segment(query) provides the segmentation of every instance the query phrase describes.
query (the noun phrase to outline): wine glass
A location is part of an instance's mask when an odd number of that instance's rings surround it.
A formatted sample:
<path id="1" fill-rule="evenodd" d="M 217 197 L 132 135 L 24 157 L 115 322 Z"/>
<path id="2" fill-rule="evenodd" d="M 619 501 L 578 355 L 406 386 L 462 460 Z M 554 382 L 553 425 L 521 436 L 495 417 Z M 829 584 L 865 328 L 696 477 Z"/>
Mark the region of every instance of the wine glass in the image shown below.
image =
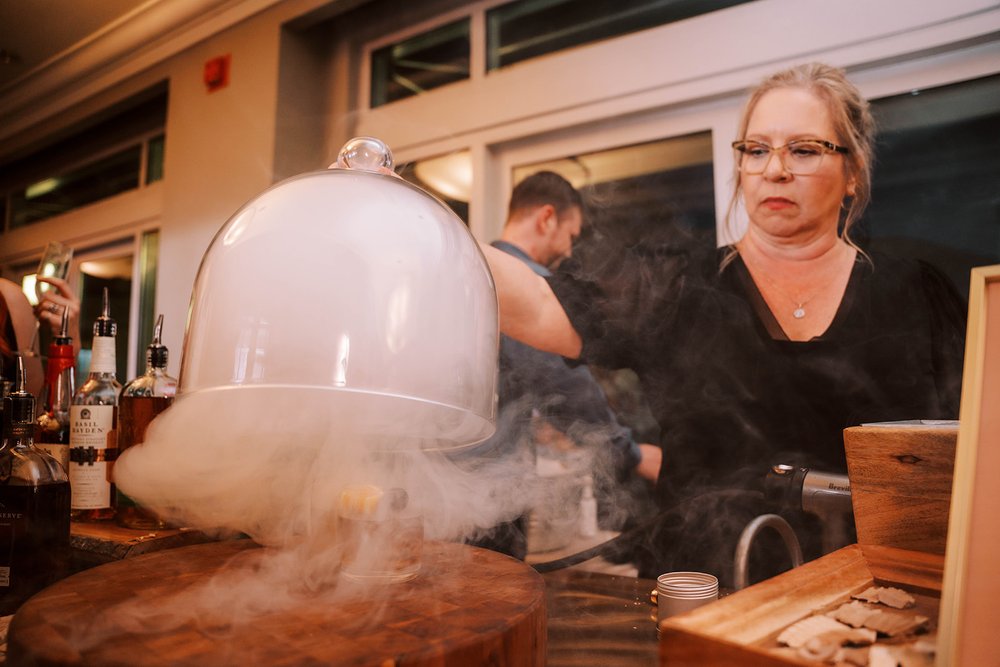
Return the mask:
<path id="1" fill-rule="evenodd" d="M 46 292 L 54 288 L 49 284 L 36 279 L 40 277 L 52 277 L 66 279 L 73 254 L 73 249 L 58 242 L 49 242 L 46 247 L 36 271 L 35 294 L 39 301 Z"/>

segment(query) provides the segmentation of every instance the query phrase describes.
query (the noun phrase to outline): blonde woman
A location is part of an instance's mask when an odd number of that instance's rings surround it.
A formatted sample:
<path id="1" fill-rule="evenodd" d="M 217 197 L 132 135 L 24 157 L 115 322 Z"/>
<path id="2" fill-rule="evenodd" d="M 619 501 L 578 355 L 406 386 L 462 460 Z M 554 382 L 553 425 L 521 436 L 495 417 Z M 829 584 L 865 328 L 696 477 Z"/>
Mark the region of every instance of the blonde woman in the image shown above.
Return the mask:
<path id="1" fill-rule="evenodd" d="M 734 202 L 741 199 L 750 220 L 745 235 L 732 247 L 720 249 L 635 248 L 599 266 L 568 266 L 546 281 L 486 248 L 497 281 L 503 332 L 534 346 L 603 367 L 630 367 L 637 373 L 663 432 L 663 456 L 656 494 L 664 513 L 631 548 L 642 575 L 653 576 L 672 570 L 700 570 L 729 581 L 737 535 L 755 515 L 776 509 L 763 498 L 762 484 L 769 467 L 780 463 L 845 473 L 842 429 L 865 422 L 919 418 L 957 418 L 966 305 L 945 278 L 925 263 L 860 252 L 848 235 L 867 202 L 870 190 L 874 126 L 866 101 L 838 68 L 812 63 L 774 74 L 751 93 L 737 132 Z M 808 559 L 820 555 L 819 528 L 811 517 L 789 512 Z M 761 574 L 779 571 L 788 564 L 775 563 Z"/>

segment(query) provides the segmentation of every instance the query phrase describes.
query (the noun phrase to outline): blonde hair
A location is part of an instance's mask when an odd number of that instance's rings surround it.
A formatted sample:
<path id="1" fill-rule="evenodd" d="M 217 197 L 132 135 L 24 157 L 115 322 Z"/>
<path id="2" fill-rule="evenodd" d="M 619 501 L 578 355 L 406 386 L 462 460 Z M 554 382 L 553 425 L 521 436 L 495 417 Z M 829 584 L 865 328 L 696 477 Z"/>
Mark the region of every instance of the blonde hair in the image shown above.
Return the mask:
<path id="1" fill-rule="evenodd" d="M 855 179 L 855 189 L 844 214 L 841 238 L 851 246 L 857 248 L 849 233 L 852 226 L 859 219 L 870 199 L 871 189 L 871 177 L 874 155 L 875 124 L 867 101 L 847 78 L 843 70 L 821 63 L 810 63 L 793 67 L 768 76 L 752 91 L 741 115 L 737 137 L 744 138 L 752 114 L 761 98 L 770 91 L 781 88 L 800 88 L 811 92 L 825 103 L 830 114 L 836 136 L 834 141 L 850 150 L 844 157 L 846 175 Z M 727 226 L 731 224 L 733 212 L 742 192 L 741 173 L 738 162 L 734 166 L 734 186 L 726 218 Z"/>

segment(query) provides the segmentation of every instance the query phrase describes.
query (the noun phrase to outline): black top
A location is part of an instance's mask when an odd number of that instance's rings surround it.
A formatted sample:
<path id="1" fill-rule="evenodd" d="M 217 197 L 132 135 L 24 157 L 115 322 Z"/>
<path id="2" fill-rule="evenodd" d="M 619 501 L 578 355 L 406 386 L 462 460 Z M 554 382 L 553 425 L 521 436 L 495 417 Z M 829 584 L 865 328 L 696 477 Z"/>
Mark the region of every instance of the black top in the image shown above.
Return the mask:
<path id="1" fill-rule="evenodd" d="M 752 516 L 765 510 L 758 493 L 769 466 L 782 462 L 832 472 L 846 472 L 842 429 L 866 422 L 924 418 L 958 418 L 966 307 L 949 281 L 928 264 L 876 254 L 869 261 L 859 253 L 838 312 L 825 334 L 806 342 L 788 341 L 770 313 L 738 255 L 720 271 L 724 251 L 686 253 L 681 250 L 632 248 L 627 256 L 584 271 L 572 262 L 549 281 L 583 340 L 582 360 L 596 365 L 631 368 L 637 373 L 663 434 L 663 463 L 657 491 L 661 507 L 679 509 L 661 525 L 643 574 L 650 576 L 672 569 L 727 568 L 737 534 Z M 724 534 L 717 539 L 704 536 L 708 527 L 718 526 Z"/>

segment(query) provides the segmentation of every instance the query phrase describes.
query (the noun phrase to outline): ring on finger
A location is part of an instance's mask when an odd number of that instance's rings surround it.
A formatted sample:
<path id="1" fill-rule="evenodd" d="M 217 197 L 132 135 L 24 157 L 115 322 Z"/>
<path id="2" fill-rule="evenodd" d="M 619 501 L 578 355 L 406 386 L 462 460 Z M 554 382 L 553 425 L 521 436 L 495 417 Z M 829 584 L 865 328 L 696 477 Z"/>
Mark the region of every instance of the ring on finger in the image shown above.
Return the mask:
<path id="1" fill-rule="evenodd" d="M 59 311 L 61 307 L 56 304 L 51 302 L 47 304 L 47 310 L 52 313 L 56 315 Z"/>

